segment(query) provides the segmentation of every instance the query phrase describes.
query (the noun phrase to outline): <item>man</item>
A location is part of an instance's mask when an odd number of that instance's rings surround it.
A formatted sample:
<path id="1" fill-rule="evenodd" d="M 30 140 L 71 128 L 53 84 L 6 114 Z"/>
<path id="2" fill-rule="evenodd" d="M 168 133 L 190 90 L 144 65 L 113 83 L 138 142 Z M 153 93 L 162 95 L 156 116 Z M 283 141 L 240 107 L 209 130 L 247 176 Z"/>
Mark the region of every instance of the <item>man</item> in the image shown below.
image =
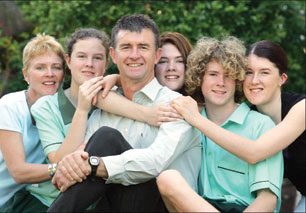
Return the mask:
<path id="1" fill-rule="evenodd" d="M 155 183 L 155 178 L 163 170 L 170 168 L 179 170 L 187 180 L 191 187 L 197 191 L 197 178 L 201 161 L 200 133 L 183 120 L 162 124 L 159 129 L 140 122 L 114 115 L 103 111 L 98 110 L 92 113 L 85 141 L 90 138 L 85 149 L 90 155 L 89 164 L 85 153 L 79 151 L 65 157 L 62 161 L 52 182 L 64 191 L 51 206 L 49 211 L 82 211 L 98 198 L 106 196 L 109 201 L 110 211 L 161 211 L 165 210 Z M 161 49 L 159 49 L 159 33 L 157 25 L 149 18 L 143 15 L 129 15 L 121 18 L 114 27 L 112 33 L 112 45 L 110 52 L 113 62 L 117 64 L 119 70 L 122 87 L 117 91 L 136 103 L 148 106 L 159 103 L 167 103 L 180 95 L 166 87 L 162 87 L 154 77 L 154 65 L 158 62 L 161 55 Z M 81 175 L 91 173 L 91 176 L 81 183 L 76 184 L 65 191 L 66 188 L 75 183 L 74 178 L 76 174 Z M 134 185 L 126 187 L 121 185 Z M 108 127 L 112 127 L 120 131 L 115 130 Z M 102 126 L 110 126 L 100 128 Z M 67 177 L 71 177 L 70 181 Z"/>
<path id="2" fill-rule="evenodd" d="M 213 123 L 227 130 L 254 141 L 262 134 L 274 126 L 273 121 L 268 117 L 252 110 L 244 103 L 240 103 L 243 97 L 242 84 L 247 67 L 244 52 L 245 48 L 239 40 L 233 37 L 229 37 L 221 41 L 211 38 L 200 39 L 188 58 L 188 70 L 186 74 L 186 89 L 200 104 L 205 98 L 205 108 L 200 115 L 196 102 L 191 97 L 181 97 L 173 101 L 172 106 L 181 113 L 185 120 L 199 129 L 203 132 L 203 153 L 202 164 L 199 179 L 199 195 L 192 191 L 184 179 L 178 172 L 173 170 L 163 172 L 158 179 L 158 186 L 169 211 L 196 212 L 240 212 L 244 211 L 257 212 L 266 212 L 279 211 L 281 200 L 281 187 L 283 176 L 283 161 L 281 152 L 255 164 L 250 164 L 225 150 L 204 134 L 212 128 Z"/>

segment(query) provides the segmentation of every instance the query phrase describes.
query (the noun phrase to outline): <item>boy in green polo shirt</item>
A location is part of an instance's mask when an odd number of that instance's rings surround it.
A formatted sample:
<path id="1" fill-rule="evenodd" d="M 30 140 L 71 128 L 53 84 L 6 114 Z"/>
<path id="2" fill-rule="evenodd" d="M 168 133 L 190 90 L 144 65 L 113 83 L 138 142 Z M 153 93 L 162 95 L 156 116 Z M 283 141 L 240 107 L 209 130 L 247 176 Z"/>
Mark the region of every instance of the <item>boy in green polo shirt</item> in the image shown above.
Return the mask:
<path id="1" fill-rule="evenodd" d="M 169 211 L 208 211 L 235 212 L 250 211 L 257 212 L 262 211 L 266 212 L 279 211 L 281 200 L 281 187 L 283 176 L 283 160 L 281 152 L 256 164 L 249 164 L 220 147 L 202 133 L 203 150 L 201 171 L 199 177 L 199 195 L 194 192 L 178 172 L 173 170 L 162 173 L 158 179 L 158 186 Z M 239 135 L 255 140 L 262 134 L 274 126 L 273 121 L 268 117 L 252 110 L 244 103 L 239 104 L 243 98 L 242 83 L 248 66 L 244 57 L 245 48 L 239 40 L 233 37 L 229 37 L 221 41 L 210 38 L 204 38 L 199 40 L 195 48 L 188 57 L 188 69 L 186 75 L 186 90 L 200 103 L 205 103 L 205 107 L 200 115 L 196 102 L 190 97 L 182 97 L 172 102 L 173 107 L 190 123 L 200 130 L 205 117 L 224 128 Z"/>

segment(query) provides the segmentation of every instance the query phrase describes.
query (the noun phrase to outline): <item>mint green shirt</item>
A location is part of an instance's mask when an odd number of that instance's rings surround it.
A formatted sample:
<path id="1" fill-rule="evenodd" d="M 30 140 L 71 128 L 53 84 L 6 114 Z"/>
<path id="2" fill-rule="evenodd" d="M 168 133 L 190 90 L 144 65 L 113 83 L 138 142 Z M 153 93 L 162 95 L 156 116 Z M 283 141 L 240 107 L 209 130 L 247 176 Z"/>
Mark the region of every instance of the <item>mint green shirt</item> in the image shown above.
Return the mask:
<path id="1" fill-rule="evenodd" d="M 197 191 L 197 183 L 201 162 L 201 139 L 200 132 L 183 120 L 165 123 L 160 126 L 160 128 L 154 127 L 147 124 L 119 116 L 100 110 L 94 111 L 89 120 L 89 124 L 85 140 L 87 141 L 92 134 L 98 129 L 103 126 L 108 126 L 119 130 L 123 136 L 130 144 L 134 148 L 125 152 L 120 155 L 104 157 L 102 158 L 108 172 L 109 177 L 106 183 L 119 183 L 125 185 L 135 184 L 147 181 L 158 176 L 160 172 L 166 169 L 176 169 L 183 175 L 193 189 Z M 139 91 L 134 94 L 133 98 L 133 102 L 147 106 L 155 105 L 161 103 L 165 104 L 180 96 L 180 94 L 160 85 L 155 78 L 152 81 Z"/>
<path id="2" fill-rule="evenodd" d="M 202 134 L 203 142 L 202 164 L 199 179 L 199 194 L 210 202 L 216 207 L 223 211 L 229 210 L 229 208 L 233 208 L 237 211 L 242 211 L 254 201 L 257 195 L 256 192 L 261 189 L 268 189 L 274 193 L 278 199 L 275 211 L 279 211 L 281 202 L 281 189 L 283 177 L 283 160 L 282 153 L 280 152 L 262 161 L 252 165 L 239 158 L 220 147 L 206 136 Z M 245 103 L 242 103 L 229 117 L 222 125 L 222 127 L 234 133 L 252 140 L 256 140 L 259 136 L 274 126 L 273 121 L 267 116 L 251 110 Z M 207 117 L 205 109 L 203 109 L 202 116 Z"/>
<path id="3" fill-rule="evenodd" d="M 65 95 L 63 90 L 61 87 L 58 92 L 51 96 L 46 96 L 39 98 L 31 108 L 31 112 L 36 121 L 36 125 L 38 129 L 41 142 L 46 157 L 50 152 L 55 151 L 59 148 L 63 141 L 70 128 L 72 120 L 75 110 L 75 108 Z M 49 207 L 58 195 L 59 191 L 52 185 L 51 180 L 49 181 L 34 185 L 30 185 L 27 189 L 30 193 L 36 197 L 43 203 Z"/>

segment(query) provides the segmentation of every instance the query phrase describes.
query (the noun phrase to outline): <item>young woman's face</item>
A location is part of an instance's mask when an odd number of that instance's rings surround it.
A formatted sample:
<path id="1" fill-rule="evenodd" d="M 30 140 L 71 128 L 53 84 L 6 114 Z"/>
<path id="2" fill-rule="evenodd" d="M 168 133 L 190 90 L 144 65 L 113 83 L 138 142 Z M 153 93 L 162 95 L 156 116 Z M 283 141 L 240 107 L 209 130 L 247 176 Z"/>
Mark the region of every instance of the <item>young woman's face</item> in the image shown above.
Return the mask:
<path id="1" fill-rule="evenodd" d="M 286 74 L 279 75 L 279 69 L 269 60 L 265 58 L 256 56 L 255 54 L 248 55 L 248 59 L 249 65 L 247 73 L 246 71 L 246 76 L 243 87 L 245 96 L 252 104 L 257 105 L 265 105 L 279 96 L 281 89 L 281 85 L 285 82 L 287 78 Z"/>
<path id="2" fill-rule="evenodd" d="M 166 43 L 166 44 L 162 46 L 162 54 L 161 58 L 156 66 L 155 70 L 155 74 L 157 79 L 161 85 L 166 86 L 171 89 L 175 91 L 179 91 L 183 86 L 184 82 L 185 66 L 182 55 L 176 47 L 176 46 L 170 43 Z"/>
<path id="3" fill-rule="evenodd" d="M 81 85 L 84 82 L 94 77 L 100 76 L 104 74 L 108 64 L 105 47 L 102 44 L 101 40 L 94 38 L 86 38 L 77 41 L 73 46 L 73 51 L 72 49 L 71 57 L 66 56 L 67 67 L 68 66 L 71 72 L 71 84 Z"/>
<path id="4" fill-rule="evenodd" d="M 28 70 L 23 70 L 25 80 L 30 84 L 28 89 L 30 94 L 37 98 L 41 97 L 45 95 L 52 95 L 56 93 L 63 79 L 64 75 L 63 61 L 60 56 L 53 52 L 46 52 L 39 55 L 34 56 L 30 61 Z"/>

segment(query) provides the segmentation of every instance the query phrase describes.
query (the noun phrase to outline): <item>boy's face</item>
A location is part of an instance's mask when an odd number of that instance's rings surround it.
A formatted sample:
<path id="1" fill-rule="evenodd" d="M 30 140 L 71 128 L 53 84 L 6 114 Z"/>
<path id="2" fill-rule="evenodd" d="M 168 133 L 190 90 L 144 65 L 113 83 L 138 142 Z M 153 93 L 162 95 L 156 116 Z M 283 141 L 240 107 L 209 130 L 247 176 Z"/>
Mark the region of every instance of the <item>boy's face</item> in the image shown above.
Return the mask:
<path id="1" fill-rule="evenodd" d="M 215 61 L 212 61 L 208 63 L 207 69 L 204 74 L 202 83 L 201 88 L 202 93 L 205 99 L 205 101 L 206 105 L 221 106 L 231 105 L 235 103 L 234 101 L 235 87 L 235 80 L 231 79 L 228 74 L 228 70 L 227 72 L 219 63 Z"/>

